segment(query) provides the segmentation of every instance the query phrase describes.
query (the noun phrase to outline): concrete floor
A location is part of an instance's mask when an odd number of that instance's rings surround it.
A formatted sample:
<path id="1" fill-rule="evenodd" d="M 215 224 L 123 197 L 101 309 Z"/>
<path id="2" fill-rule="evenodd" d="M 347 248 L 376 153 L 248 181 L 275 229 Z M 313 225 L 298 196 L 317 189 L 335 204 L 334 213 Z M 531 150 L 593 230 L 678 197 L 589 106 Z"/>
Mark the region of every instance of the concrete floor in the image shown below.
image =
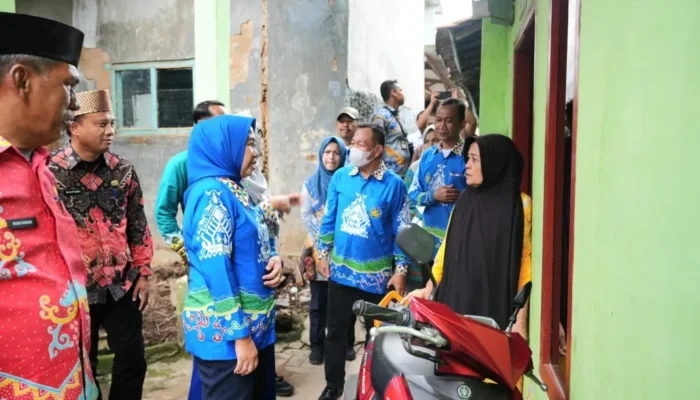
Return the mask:
<path id="1" fill-rule="evenodd" d="M 325 385 L 323 365 L 315 366 L 308 363 L 309 348 L 300 342 L 296 342 L 286 345 L 278 345 L 276 361 L 278 367 L 277 372 L 295 386 L 295 394 L 289 399 L 310 400 L 318 398 Z M 186 400 L 188 394 L 192 365 L 191 359 L 183 359 L 170 363 L 157 363 L 150 366 L 144 387 L 144 400 Z M 358 345 L 358 356 L 355 361 L 346 363 L 346 374 L 357 373 L 362 356 L 362 345 Z M 108 390 L 107 386 L 103 384 L 103 389 Z"/>

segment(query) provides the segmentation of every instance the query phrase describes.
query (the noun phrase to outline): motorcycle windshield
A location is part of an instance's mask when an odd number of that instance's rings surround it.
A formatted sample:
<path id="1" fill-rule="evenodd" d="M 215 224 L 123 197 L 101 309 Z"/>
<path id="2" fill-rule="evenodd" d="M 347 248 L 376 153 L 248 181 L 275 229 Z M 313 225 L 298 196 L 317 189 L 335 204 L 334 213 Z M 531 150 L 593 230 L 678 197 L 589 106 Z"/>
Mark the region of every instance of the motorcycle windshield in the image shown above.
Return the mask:
<path id="1" fill-rule="evenodd" d="M 452 374 L 465 375 L 465 366 L 483 377 L 508 386 L 513 389 L 520 378 L 529 366 L 532 353 L 524 339 L 517 334 L 509 335 L 502 331 L 467 317 L 455 313 L 444 304 L 422 299 L 415 299 L 410 306 L 416 320 L 430 325 L 437 329 L 450 343 L 449 351 L 441 351 L 440 356 L 447 362 L 447 366 L 438 366 L 438 372 Z"/>

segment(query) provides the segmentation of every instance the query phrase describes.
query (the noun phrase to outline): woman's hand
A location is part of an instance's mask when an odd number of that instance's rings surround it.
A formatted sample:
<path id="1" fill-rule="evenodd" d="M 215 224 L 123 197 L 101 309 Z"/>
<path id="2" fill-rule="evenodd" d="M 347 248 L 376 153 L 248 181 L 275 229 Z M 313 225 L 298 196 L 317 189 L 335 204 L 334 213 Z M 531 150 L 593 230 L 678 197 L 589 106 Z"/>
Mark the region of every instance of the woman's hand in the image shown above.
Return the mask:
<path id="1" fill-rule="evenodd" d="M 329 272 L 329 266 L 328 261 L 320 259 L 319 259 L 316 266 L 317 268 L 317 272 L 321 275 L 326 278 L 329 278 L 330 273 Z"/>
<path id="2" fill-rule="evenodd" d="M 264 284 L 265 286 L 273 288 L 279 286 L 283 279 L 283 264 L 280 256 L 274 256 L 269 259 L 266 269 L 269 273 L 263 276 Z"/>
<path id="3" fill-rule="evenodd" d="M 233 372 L 235 374 L 244 376 L 254 372 L 258 365 L 258 352 L 252 339 L 250 336 L 242 339 L 235 340 L 235 351 L 237 359 L 236 367 Z"/>
<path id="4" fill-rule="evenodd" d="M 287 214 L 291 212 L 292 207 L 296 207 L 301 205 L 302 199 L 302 195 L 298 193 L 292 193 L 287 195 L 281 195 L 271 196 L 269 200 L 272 207 L 278 211 L 283 214 Z"/>
<path id="5" fill-rule="evenodd" d="M 416 298 L 427 299 L 430 295 L 432 291 L 432 288 L 426 287 L 425 288 L 419 289 L 414 290 L 404 297 L 403 302 L 403 303 L 407 303 L 414 298 Z"/>

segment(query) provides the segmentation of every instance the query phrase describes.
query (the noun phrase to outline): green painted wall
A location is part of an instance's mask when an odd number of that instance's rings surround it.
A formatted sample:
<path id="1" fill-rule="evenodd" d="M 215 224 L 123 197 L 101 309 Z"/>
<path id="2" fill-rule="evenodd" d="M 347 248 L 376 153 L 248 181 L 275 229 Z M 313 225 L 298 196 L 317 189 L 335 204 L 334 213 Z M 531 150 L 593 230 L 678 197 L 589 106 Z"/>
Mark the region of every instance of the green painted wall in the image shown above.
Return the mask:
<path id="1" fill-rule="evenodd" d="M 15 0 L 0 0 L 0 12 L 15 12 Z"/>
<path id="2" fill-rule="evenodd" d="M 631 7 L 609 0 L 582 0 L 581 26 L 575 239 L 575 259 L 571 393 L 573 399 L 697 398 L 700 387 L 694 361 L 700 353 L 700 325 L 693 322 L 694 312 L 700 308 L 700 298 L 695 288 L 700 280 L 700 252 L 696 250 L 698 234 L 692 229 L 700 224 L 700 190 L 695 182 L 700 174 L 700 162 L 696 160 L 700 141 L 694 118 L 700 106 L 699 54 L 695 48 L 700 40 L 693 23 L 700 18 L 700 2 L 684 2 L 683 11 L 652 0 L 641 0 Z M 511 28 L 484 22 L 483 32 L 480 132 L 502 131 L 510 135 L 512 122 L 512 44 L 520 28 L 520 1 L 516 1 L 516 21 Z M 541 282 L 542 242 L 542 207 L 549 40 L 549 1 L 537 1 L 536 18 L 533 168 L 533 282 Z M 541 294 L 536 288 L 531 299 L 530 341 L 537 364 L 540 347 Z M 546 399 L 545 395 L 526 380 L 525 398 Z"/>
<path id="3" fill-rule="evenodd" d="M 696 184 L 700 171 L 697 117 L 700 106 L 700 55 L 697 50 L 700 36 L 695 26 L 700 16 L 700 1 L 684 1 L 682 7 L 652 0 L 639 0 L 632 6 L 610 0 L 583 0 L 581 24 L 575 239 L 574 320 L 572 387 L 573 398 L 616 399 L 699 399 L 700 385 L 696 364 L 700 355 L 700 325 L 695 321 L 700 302 L 697 285 L 700 280 L 700 255 L 698 240 L 700 190 Z"/>

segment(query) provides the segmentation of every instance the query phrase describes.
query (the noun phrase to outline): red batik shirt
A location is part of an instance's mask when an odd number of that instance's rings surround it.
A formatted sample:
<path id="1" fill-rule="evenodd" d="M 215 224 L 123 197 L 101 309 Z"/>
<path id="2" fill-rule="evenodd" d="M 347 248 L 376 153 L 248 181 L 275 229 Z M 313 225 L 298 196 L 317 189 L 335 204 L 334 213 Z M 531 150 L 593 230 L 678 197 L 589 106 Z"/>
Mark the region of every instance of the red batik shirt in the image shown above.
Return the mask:
<path id="1" fill-rule="evenodd" d="M 82 258 L 85 266 L 88 270 L 88 298 L 90 304 L 105 304 L 108 291 L 116 302 L 125 296 L 139 276 L 151 276 L 150 264 L 153 257 L 153 248 L 151 236 L 144 211 L 142 190 L 133 165 L 115 154 L 108 152 L 93 162 L 82 161 L 72 147 L 65 147 L 52 153 L 49 166 L 55 177 L 58 190 L 61 199 L 77 224 L 82 250 Z"/>
<path id="2" fill-rule="evenodd" d="M 86 289 L 87 274 L 80 258 L 79 240 L 74 221 L 59 200 L 53 175 L 47 167 L 49 153 L 44 147 L 34 151 L 30 161 L 0 136 L 0 399 L 15 400 L 59 400 L 96 399 L 97 393 L 90 368 L 88 353 L 90 346 L 90 323 Z"/>

